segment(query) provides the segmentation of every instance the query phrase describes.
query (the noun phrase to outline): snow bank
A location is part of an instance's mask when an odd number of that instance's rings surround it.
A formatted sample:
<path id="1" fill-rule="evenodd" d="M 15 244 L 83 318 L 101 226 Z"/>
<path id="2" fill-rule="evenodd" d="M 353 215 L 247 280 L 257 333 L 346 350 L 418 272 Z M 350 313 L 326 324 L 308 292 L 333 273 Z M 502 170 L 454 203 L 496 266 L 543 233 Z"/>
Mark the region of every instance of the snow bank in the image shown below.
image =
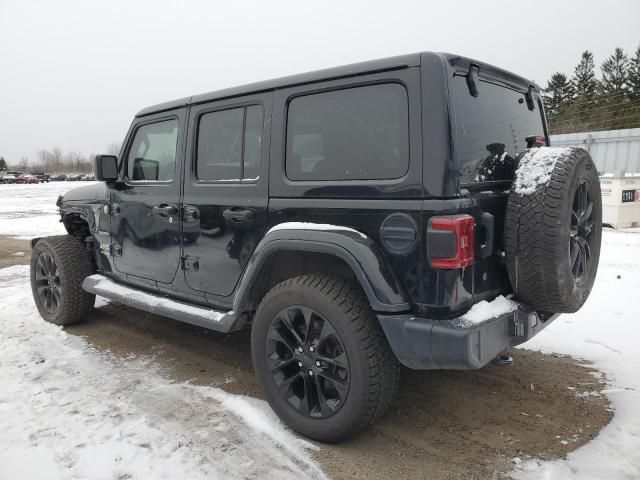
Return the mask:
<path id="1" fill-rule="evenodd" d="M 41 320 L 33 303 L 28 283 L 28 266 L 15 266 L 0 270 L 0 298 L 7 299 L 0 320 L 0 469 L 0 478 L 79 479 L 165 479 L 324 478 L 324 474 L 310 458 L 307 450 L 308 442 L 298 440 L 290 431 L 285 429 L 265 402 L 229 394 L 217 388 L 173 383 L 163 378 L 157 370 L 152 358 L 119 359 L 98 352 L 85 341 Z"/>
<path id="2" fill-rule="evenodd" d="M 474 325 L 510 312 L 516 309 L 517 305 L 512 301 L 501 295 L 490 302 L 484 300 L 473 305 L 473 306 L 466 314 L 461 317 L 466 326 Z"/>
<path id="3" fill-rule="evenodd" d="M 541 147 L 532 149 L 522 157 L 515 175 L 514 187 L 514 191 L 519 194 L 524 195 L 533 193 L 539 188 L 547 184 L 550 178 L 558 158 L 571 152 L 571 148 L 561 147 Z"/>
<path id="4" fill-rule="evenodd" d="M 36 236 L 44 236 L 62 234 L 66 233 L 64 227 L 60 221 L 57 208 L 55 204 L 58 196 L 75 187 L 90 184 L 94 182 L 51 182 L 42 184 L 13 184 L 0 186 L 0 235 L 7 235 L 22 239 L 30 239 Z"/>
<path id="5" fill-rule="evenodd" d="M 596 368 L 604 372 L 610 384 L 604 392 L 611 401 L 615 411 L 612 422 L 604 428 L 596 439 L 568 455 L 567 459 L 550 462 L 531 461 L 525 462 L 513 473 L 513 477 L 520 480 L 554 479 L 609 480 L 640 478 L 640 350 L 638 346 L 640 335 L 638 288 L 640 281 L 640 232 L 631 233 L 606 230 L 604 234 L 599 271 L 593 291 L 585 306 L 575 314 L 563 315 L 532 340 L 525 344 L 524 348 L 567 354 L 592 361 Z"/>

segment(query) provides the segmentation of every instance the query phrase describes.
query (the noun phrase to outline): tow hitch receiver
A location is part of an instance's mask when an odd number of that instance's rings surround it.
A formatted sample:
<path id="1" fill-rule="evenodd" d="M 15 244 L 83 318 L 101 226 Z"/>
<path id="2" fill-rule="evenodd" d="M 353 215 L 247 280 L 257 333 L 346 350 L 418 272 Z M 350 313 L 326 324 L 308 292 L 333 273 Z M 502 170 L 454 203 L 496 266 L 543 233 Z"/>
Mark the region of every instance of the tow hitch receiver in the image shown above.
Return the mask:
<path id="1" fill-rule="evenodd" d="M 493 364 L 499 366 L 509 366 L 513 365 L 514 361 L 513 357 L 512 357 L 508 355 L 503 354 L 496 356 L 492 361 Z"/>

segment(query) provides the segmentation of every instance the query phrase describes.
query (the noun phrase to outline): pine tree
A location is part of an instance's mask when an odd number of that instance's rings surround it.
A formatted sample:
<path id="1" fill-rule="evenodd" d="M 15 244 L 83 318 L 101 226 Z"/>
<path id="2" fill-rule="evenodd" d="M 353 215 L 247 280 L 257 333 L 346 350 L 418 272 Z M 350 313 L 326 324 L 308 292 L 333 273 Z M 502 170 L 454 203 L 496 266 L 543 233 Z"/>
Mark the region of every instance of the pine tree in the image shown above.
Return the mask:
<path id="1" fill-rule="evenodd" d="M 628 70 L 627 85 L 628 83 L 628 94 L 631 100 L 636 100 L 640 101 L 640 44 L 635 52 L 634 56 L 630 60 Z"/>
<path id="2" fill-rule="evenodd" d="M 543 92 L 543 99 L 547 115 L 552 116 L 557 115 L 560 111 L 571 103 L 574 93 L 572 85 L 565 74 L 559 72 L 555 72 L 548 81 L 546 87 Z"/>
<path id="3" fill-rule="evenodd" d="M 598 82 L 595 76 L 594 68 L 595 69 L 593 54 L 588 51 L 584 51 L 582 54 L 580 63 L 575 68 L 571 83 L 575 92 L 575 98 L 577 102 L 584 103 L 593 101 L 598 88 Z"/>
<path id="4" fill-rule="evenodd" d="M 6 170 L 7 168 L 6 162 L 3 156 L 0 156 L 0 171 Z"/>
<path id="5" fill-rule="evenodd" d="M 602 79 L 601 86 L 603 94 L 609 96 L 623 93 L 627 91 L 627 85 L 628 67 L 629 61 L 628 57 L 621 48 L 617 47 L 612 55 L 601 64 Z"/>

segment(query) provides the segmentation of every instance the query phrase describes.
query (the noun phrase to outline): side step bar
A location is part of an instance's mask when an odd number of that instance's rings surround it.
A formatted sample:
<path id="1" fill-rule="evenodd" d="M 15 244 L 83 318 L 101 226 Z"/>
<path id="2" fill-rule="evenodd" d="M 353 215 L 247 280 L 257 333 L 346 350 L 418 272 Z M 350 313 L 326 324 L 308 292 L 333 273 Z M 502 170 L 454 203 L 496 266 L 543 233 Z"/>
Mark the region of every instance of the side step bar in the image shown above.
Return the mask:
<path id="1" fill-rule="evenodd" d="M 95 274 L 85 278 L 82 285 L 84 290 L 124 305 L 147 312 L 163 316 L 220 332 L 227 332 L 241 329 L 244 325 L 246 320 L 242 314 L 237 314 L 232 311 L 225 312 L 181 302 L 158 294 L 151 293 L 118 283 L 103 275 Z"/>

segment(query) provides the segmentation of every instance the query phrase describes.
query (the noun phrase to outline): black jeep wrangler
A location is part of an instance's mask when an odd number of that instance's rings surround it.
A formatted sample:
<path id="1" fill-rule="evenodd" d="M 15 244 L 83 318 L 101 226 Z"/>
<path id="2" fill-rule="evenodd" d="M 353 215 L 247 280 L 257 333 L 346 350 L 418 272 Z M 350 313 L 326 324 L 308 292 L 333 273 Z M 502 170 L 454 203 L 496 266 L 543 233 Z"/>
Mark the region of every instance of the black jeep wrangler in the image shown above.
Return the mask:
<path id="1" fill-rule="evenodd" d="M 529 80 L 481 62 L 449 54 L 419 53 L 308 73 L 185 98 L 143 109 L 136 115 L 119 156 L 97 156 L 94 173 L 101 184 L 72 189 L 56 202 L 68 235 L 33 239 L 31 281 L 35 300 L 43 319 L 64 326 L 85 319 L 98 295 L 132 307 L 222 332 L 250 328 L 255 372 L 273 409 L 292 429 L 319 441 L 338 441 L 362 429 L 384 413 L 395 395 L 401 363 L 413 369 L 463 369 L 483 367 L 505 348 L 528 341 L 560 313 L 577 311 L 588 297 L 596 276 L 601 238 L 601 201 L 597 171 L 586 150 L 550 147 L 539 88 Z"/>

